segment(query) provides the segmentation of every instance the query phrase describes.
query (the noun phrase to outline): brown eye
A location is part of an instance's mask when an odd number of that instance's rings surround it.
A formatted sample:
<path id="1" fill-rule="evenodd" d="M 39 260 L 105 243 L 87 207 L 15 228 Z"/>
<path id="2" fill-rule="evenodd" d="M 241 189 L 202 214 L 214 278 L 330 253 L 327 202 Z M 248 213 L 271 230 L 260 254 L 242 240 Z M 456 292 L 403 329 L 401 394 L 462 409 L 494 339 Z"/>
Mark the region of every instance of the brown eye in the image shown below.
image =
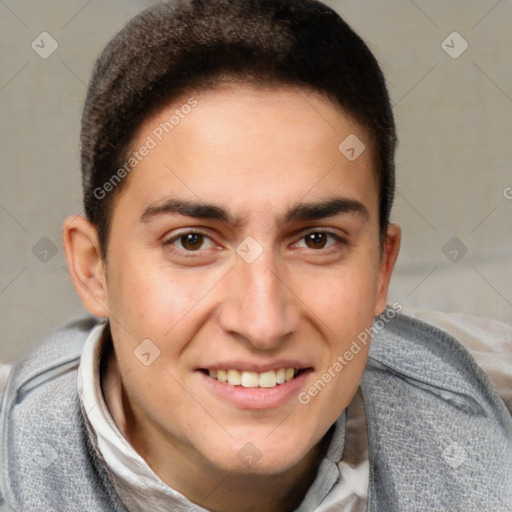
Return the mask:
<path id="1" fill-rule="evenodd" d="M 304 239 L 308 248 L 315 249 L 320 249 L 324 248 L 327 243 L 328 234 L 321 232 L 313 232 L 305 236 Z"/>
<path id="2" fill-rule="evenodd" d="M 326 250 L 331 249 L 331 251 L 337 248 L 340 250 L 347 245 L 346 241 L 336 234 L 329 231 L 310 231 L 299 238 L 294 247 L 305 249 L 311 249 L 319 251 L 319 254 L 324 254 Z"/>
<path id="3" fill-rule="evenodd" d="M 206 234 L 195 231 L 190 231 L 186 232 L 183 232 L 163 242 L 164 246 L 171 248 L 177 252 L 182 254 L 195 252 L 198 253 L 203 253 L 209 249 L 213 249 L 215 246 L 215 242 Z"/>
<path id="4" fill-rule="evenodd" d="M 194 251 L 200 249 L 204 242 L 204 235 L 197 233 L 188 233 L 188 234 L 180 236 L 179 239 L 183 248 L 190 251 Z"/>

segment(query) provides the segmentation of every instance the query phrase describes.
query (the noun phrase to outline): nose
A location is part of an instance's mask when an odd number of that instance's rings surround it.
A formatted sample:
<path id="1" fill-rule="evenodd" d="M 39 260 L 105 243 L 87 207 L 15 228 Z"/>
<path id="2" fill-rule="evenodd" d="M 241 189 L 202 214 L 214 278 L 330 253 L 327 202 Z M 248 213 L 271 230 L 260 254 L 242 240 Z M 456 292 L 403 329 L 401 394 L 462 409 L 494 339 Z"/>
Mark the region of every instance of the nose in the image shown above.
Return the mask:
<path id="1" fill-rule="evenodd" d="M 288 335 L 298 330 L 300 318 L 299 302 L 283 276 L 279 271 L 272 257 L 264 252 L 256 261 L 249 263 L 238 257 L 235 267 L 229 274 L 229 280 L 226 284 L 227 295 L 222 303 L 219 319 L 222 329 L 226 332 L 244 339 L 254 347 L 260 350 L 273 350 L 279 347 Z"/>

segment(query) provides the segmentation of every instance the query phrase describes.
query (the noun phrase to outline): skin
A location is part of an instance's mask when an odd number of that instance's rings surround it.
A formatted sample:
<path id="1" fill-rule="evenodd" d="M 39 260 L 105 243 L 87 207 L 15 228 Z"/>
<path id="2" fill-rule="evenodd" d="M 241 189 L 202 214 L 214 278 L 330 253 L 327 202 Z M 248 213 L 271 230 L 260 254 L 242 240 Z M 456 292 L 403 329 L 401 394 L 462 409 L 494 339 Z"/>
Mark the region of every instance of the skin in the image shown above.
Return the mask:
<path id="1" fill-rule="evenodd" d="M 400 246 L 400 229 L 390 224 L 383 246 L 379 245 L 378 198 L 371 144 L 366 133 L 334 103 L 315 92 L 288 87 L 264 90 L 240 83 L 194 93 L 198 105 L 135 168 L 116 197 L 106 261 L 102 260 L 95 228 L 83 217 L 68 218 L 64 230 L 64 244 L 70 272 L 84 306 L 94 315 L 110 318 L 114 349 L 103 384 L 121 381 L 119 402 L 105 396 L 119 429 L 162 480 L 204 508 L 217 511 L 292 510 L 299 505 L 313 478 L 328 440 L 323 437 L 354 396 L 366 363 L 368 347 L 364 349 L 305 406 L 295 396 L 277 407 L 253 409 L 236 406 L 212 392 L 199 369 L 228 361 L 244 361 L 262 365 L 282 359 L 298 360 L 310 368 L 300 392 L 309 389 L 385 307 L 389 281 Z M 157 211 L 170 198 L 213 204 L 227 210 L 237 223 Z M 312 219 L 283 220 L 289 210 L 301 203 L 314 203 L 334 199 L 350 200 L 363 208 Z M 140 127 L 132 146 L 136 148 L 189 97 L 184 97 L 157 113 Z M 337 148 L 350 133 L 364 141 L 367 149 L 352 163 Z M 146 367 L 134 355 L 135 348 L 147 337 L 160 349 L 160 357 Z M 247 263 L 235 251 L 248 236 L 256 240 L 263 252 L 253 263 Z M 248 468 L 236 454 L 250 441 L 262 457 Z M 191 244 L 177 235 L 198 231 L 208 236 Z M 306 234 L 331 232 L 310 239 Z"/>

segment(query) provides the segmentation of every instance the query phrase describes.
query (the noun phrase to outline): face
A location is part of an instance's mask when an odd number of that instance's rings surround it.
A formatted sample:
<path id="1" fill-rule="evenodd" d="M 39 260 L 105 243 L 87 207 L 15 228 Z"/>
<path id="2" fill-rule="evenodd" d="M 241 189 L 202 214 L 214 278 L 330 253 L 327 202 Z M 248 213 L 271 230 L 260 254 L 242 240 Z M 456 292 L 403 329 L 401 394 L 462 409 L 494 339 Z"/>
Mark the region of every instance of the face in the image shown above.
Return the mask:
<path id="1" fill-rule="evenodd" d="M 225 86 L 184 97 L 145 122 L 132 143 L 140 158 L 115 200 L 101 302 L 110 317 L 113 340 L 126 394 L 133 413 L 134 436 L 139 438 L 140 450 L 180 459 L 189 465 L 207 464 L 222 471 L 280 473 L 298 464 L 319 441 L 354 396 L 367 359 L 367 345 L 349 360 L 343 357 L 360 334 L 384 308 L 389 278 L 398 248 L 397 235 L 391 230 L 382 251 L 379 244 L 378 197 L 370 142 L 365 132 L 329 100 L 305 90 L 287 88 L 264 91 L 241 85 Z M 351 162 L 338 148 L 351 133 L 367 146 L 360 156 Z M 240 462 L 245 449 L 259 461 L 249 468 Z M 177 109 L 182 114 L 172 128 L 162 129 Z"/>

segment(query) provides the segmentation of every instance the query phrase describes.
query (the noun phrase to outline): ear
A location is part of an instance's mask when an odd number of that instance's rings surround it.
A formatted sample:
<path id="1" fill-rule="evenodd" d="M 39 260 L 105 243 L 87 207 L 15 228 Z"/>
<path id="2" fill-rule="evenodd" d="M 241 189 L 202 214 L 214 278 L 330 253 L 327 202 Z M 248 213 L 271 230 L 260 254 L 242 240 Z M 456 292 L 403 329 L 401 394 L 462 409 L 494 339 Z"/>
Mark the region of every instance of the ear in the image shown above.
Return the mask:
<path id="1" fill-rule="evenodd" d="M 76 290 L 85 308 L 93 315 L 99 317 L 108 317 L 105 265 L 101 257 L 99 242 L 96 228 L 85 218 L 81 216 L 71 216 L 66 219 L 63 226 L 63 244 L 69 272 Z"/>
<path id="2" fill-rule="evenodd" d="M 400 249 L 401 235 L 401 230 L 399 226 L 395 224 L 390 224 L 388 227 L 386 236 L 382 250 L 380 267 L 379 272 L 377 298 L 376 304 L 374 312 L 374 316 L 380 315 L 384 310 L 386 306 L 388 290 L 391 277 Z"/>

